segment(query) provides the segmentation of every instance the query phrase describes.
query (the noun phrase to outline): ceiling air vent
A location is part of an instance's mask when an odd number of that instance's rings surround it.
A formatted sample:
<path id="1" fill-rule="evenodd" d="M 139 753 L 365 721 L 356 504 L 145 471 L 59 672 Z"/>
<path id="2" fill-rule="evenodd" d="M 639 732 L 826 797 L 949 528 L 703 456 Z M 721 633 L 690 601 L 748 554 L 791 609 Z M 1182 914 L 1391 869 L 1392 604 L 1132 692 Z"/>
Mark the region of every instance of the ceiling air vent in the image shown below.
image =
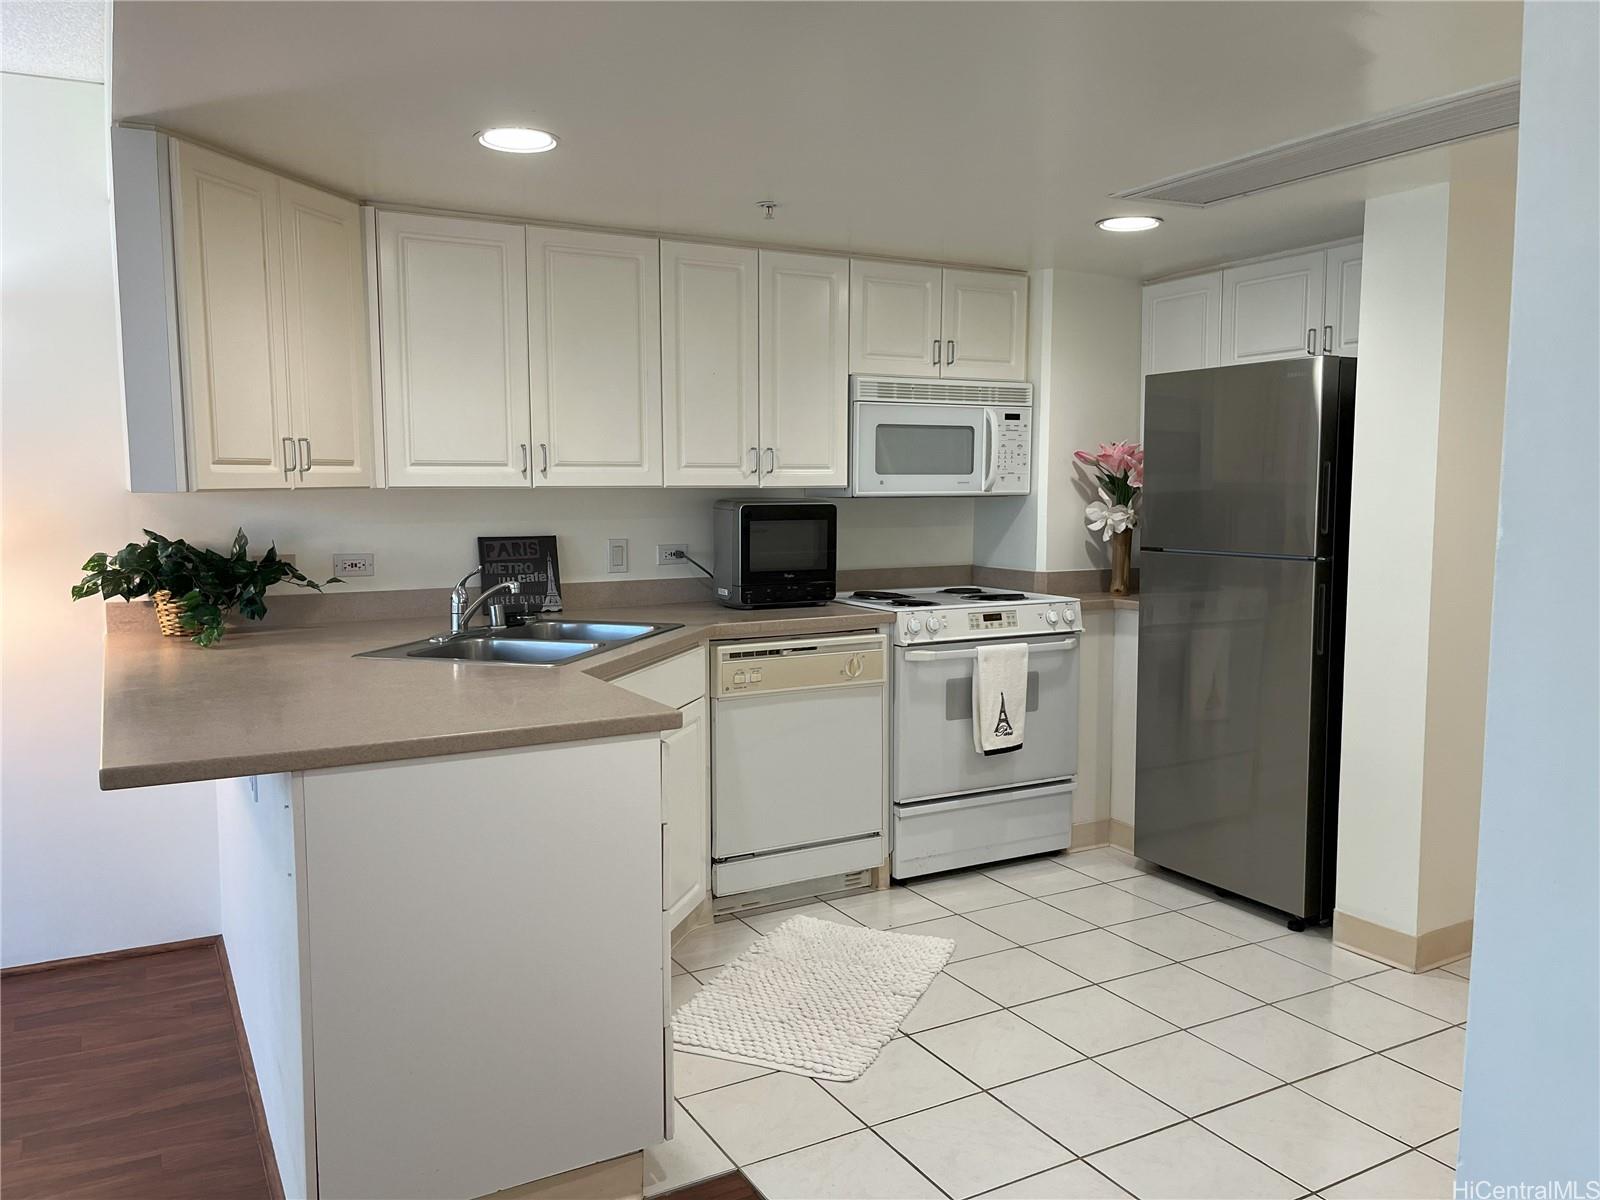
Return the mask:
<path id="1" fill-rule="evenodd" d="M 1287 143 L 1223 163 L 1115 194 L 1117 198 L 1149 200 L 1201 207 L 1337 171 L 1508 128 L 1518 124 L 1520 81 L 1514 80 L 1463 93 Z"/>

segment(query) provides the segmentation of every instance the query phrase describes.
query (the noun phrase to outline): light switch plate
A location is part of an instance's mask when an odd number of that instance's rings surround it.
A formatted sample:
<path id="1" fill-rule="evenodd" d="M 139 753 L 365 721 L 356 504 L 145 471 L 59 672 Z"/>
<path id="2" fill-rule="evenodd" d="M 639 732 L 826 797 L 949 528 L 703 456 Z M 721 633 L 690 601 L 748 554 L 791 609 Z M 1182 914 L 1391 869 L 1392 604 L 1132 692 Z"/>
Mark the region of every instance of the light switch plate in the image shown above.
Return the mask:
<path id="1" fill-rule="evenodd" d="M 614 538 L 608 540 L 608 573 L 626 573 L 628 569 L 628 538 Z"/>
<path id="2" fill-rule="evenodd" d="M 375 575 L 375 555 L 371 552 L 347 552 L 333 555 L 333 572 L 335 576 L 342 578 L 369 576 Z"/>

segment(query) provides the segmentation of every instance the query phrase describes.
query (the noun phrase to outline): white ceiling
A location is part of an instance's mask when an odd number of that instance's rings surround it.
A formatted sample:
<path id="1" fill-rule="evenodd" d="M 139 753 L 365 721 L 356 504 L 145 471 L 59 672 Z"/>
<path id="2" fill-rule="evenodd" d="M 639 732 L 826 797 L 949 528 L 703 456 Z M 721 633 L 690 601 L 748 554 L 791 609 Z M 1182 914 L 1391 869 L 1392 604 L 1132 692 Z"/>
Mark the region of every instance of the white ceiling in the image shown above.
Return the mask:
<path id="1" fill-rule="evenodd" d="M 97 82 L 105 80 L 107 0 L 0 0 L 0 70 L 13 73 Z"/>
<path id="2" fill-rule="evenodd" d="M 1144 278 L 1359 233 L 1365 196 L 1448 177 L 1451 150 L 1434 151 L 1197 210 L 1110 200 L 1109 193 L 1519 73 L 1521 4 L 1510 3 L 500 3 L 117 2 L 112 35 L 112 115 L 203 139 L 359 198 L 480 212 L 1010 267 L 1060 266 Z M 530 124 L 556 132 L 563 143 L 547 156 L 507 156 L 480 149 L 471 134 L 491 124 Z M 1094 229 L 1095 217 L 1143 208 L 1168 218 L 1155 234 L 1113 236 Z M 780 201 L 777 220 L 762 221 L 756 201 Z"/>

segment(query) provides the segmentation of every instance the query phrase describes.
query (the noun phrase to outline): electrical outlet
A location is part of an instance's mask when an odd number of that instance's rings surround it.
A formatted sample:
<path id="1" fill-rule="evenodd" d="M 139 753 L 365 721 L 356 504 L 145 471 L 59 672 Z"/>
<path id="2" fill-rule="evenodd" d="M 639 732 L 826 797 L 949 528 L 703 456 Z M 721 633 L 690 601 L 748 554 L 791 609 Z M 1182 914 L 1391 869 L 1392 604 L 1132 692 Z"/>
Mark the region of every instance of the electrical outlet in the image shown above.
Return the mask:
<path id="1" fill-rule="evenodd" d="M 685 544 L 657 544 L 657 565 L 689 565 L 684 557 L 687 553 L 689 547 Z"/>
<path id="2" fill-rule="evenodd" d="M 333 557 L 333 574 L 341 578 L 369 576 L 375 575 L 375 555 L 371 552 L 336 553 Z"/>
<path id="3" fill-rule="evenodd" d="M 614 538 L 608 540 L 608 573 L 627 573 L 629 567 L 628 538 Z"/>

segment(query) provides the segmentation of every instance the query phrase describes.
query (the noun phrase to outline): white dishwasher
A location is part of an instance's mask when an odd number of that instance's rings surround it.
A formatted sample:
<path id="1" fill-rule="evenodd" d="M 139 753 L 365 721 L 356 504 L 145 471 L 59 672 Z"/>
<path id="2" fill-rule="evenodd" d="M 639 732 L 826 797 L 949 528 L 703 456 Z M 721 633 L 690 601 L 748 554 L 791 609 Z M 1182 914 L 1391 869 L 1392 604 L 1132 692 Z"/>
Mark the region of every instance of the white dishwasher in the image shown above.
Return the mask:
<path id="1" fill-rule="evenodd" d="M 883 865 L 887 855 L 887 654 L 884 634 L 850 634 L 831 637 L 716 643 L 712 665 L 712 892 L 717 896 L 731 896 Z"/>

